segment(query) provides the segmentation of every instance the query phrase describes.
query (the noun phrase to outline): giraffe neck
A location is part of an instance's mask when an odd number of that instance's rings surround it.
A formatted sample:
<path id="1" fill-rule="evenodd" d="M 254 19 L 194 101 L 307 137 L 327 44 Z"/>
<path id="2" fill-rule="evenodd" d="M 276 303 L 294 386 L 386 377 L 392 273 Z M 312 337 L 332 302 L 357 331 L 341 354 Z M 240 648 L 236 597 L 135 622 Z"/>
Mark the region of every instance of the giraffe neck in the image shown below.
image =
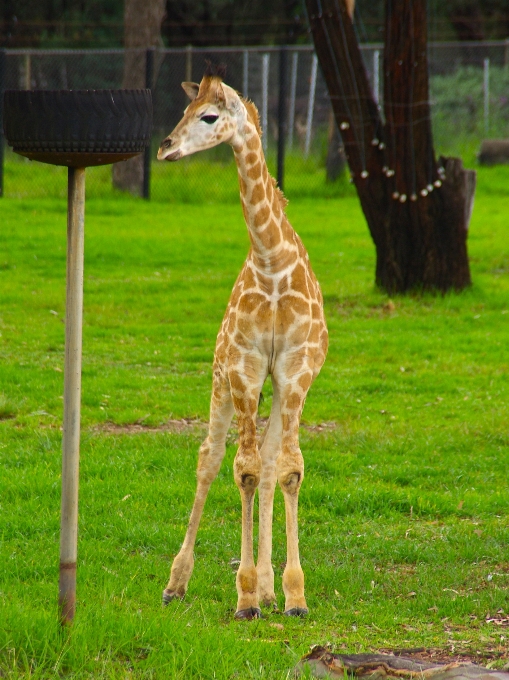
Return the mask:
<path id="1" fill-rule="evenodd" d="M 284 212 L 285 200 L 269 174 L 258 132 L 252 122 L 247 122 L 243 137 L 232 145 L 237 165 L 242 207 L 251 243 L 251 254 L 256 267 L 271 272 L 276 272 L 289 265 L 295 257 L 297 252 L 296 235 L 289 223 Z"/>

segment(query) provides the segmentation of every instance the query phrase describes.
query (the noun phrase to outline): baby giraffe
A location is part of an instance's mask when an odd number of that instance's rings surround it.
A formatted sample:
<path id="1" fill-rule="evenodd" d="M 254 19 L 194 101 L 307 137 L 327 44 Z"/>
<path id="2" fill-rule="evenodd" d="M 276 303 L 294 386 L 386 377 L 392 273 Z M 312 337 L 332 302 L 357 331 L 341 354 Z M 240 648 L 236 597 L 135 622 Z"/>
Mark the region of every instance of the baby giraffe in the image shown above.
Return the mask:
<path id="1" fill-rule="evenodd" d="M 182 119 L 160 146 L 157 159 L 173 161 L 224 142 L 232 147 L 238 169 L 241 202 L 251 244 L 250 251 L 234 286 L 217 339 L 213 365 L 213 383 L 208 434 L 199 451 L 196 494 L 184 542 L 173 563 L 169 582 L 163 593 L 164 603 L 184 596 L 194 565 L 193 551 L 198 527 L 208 491 L 218 472 L 225 453 L 225 441 L 234 411 L 237 417 L 239 445 L 234 464 L 234 478 L 242 500 L 242 529 L 241 558 L 236 579 L 238 597 L 236 619 L 249 619 L 261 617 L 260 604 L 275 604 L 274 575 L 271 561 L 273 500 L 277 480 L 284 496 L 286 514 L 287 560 L 283 576 L 286 615 L 303 617 L 308 611 L 304 594 L 304 576 L 300 565 L 298 541 L 298 496 L 304 473 L 304 463 L 299 444 L 299 423 L 308 389 L 322 367 L 329 346 L 321 291 L 301 240 L 289 223 L 284 211 L 286 201 L 268 172 L 261 144 L 261 132 L 256 107 L 223 82 L 221 74 L 209 67 L 200 84 L 186 82 L 181 85 L 191 101 Z M 266 430 L 257 441 L 256 422 L 260 395 L 265 379 L 270 374 L 273 386 L 273 404 Z M 253 554 L 253 507 L 256 488 L 259 492 L 259 541 L 257 566 Z"/>

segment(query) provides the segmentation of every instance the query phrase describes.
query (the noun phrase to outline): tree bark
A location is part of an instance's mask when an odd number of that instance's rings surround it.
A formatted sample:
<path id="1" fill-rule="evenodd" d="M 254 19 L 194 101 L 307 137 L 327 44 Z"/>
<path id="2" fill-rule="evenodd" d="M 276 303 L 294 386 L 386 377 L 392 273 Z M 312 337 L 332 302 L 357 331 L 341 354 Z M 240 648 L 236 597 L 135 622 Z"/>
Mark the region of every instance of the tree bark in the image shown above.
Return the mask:
<path id="1" fill-rule="evenodd" d="M 326 81 L 351 172 L 377 253 L 376 283 L 389 293 L 404 292 L 417 289 L 446 291 L 452 288 L 460 290 L 470 284 L 466 239 L 475 185 L 475 172 L 464 170 L 460 159 L 442 159 L 437 163 L 433 148 L 429 102 L 425 0 L 386 0 L 386 16 L 384 62 L 384 122 L 374 99 L 345 0 L 306 0 L 317 55 Z"/>
<path id="2" fill-rule="evenodd" d="M 161 26 L 165 13 L 165 0 L 125 0 L 124 9 L 124 43 L 125 51 L 122 87 L 128 89 L 146 88 L 146 52 L 148 48 L 162 46 Z M 138 196 L 142 195 L 143 187 L 143 154 L 126 161 L 113 165 L 113 186 L 121 190 L 126 191 Z"/>

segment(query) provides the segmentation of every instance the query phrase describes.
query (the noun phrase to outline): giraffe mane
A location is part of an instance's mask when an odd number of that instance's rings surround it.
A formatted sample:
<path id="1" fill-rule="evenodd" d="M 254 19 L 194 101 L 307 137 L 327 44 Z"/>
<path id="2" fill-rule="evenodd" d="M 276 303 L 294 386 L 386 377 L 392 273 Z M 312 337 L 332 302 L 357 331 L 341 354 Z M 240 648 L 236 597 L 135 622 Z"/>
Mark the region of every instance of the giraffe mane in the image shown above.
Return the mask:
<path id="1" fill-rule="evenodd" d="M 240 98 L 247 110 L 248 118 L 252 124 L 254 124 L 259 136 L 261 137 L 263 133 L 260 123 L 260 119 L 258 110 L 255 104 L 250 99 Z M 288 204 L 288 200 L 284 195 L 280 188 L 277 186 L 277 182 L 272 176 L 270 178 L 272 182 L 275 194 L 283 211 Z"/>
<path id="2" fill-rule="evenodd" d="M 257 107 L 251 100 L 242 98 L 241 99 L 246 109 L 248 114 L 248 118 L 252 124 L 254 124 L 257 131 L 261 138 L 263 133 L 260 124 L 260 119 Z"/>
<path id="3" fill-rule="evenodd" d="M 277 186 L 277 182 L 276 179 L 271 176 L 270 177 L 270 178 L 272 182 L 274 190 L 276 196 L 279 201 L 281 209 L 284 211 L 284 210 L 288 204 L 288 200 L 285 196 L 281 189 Z"/>

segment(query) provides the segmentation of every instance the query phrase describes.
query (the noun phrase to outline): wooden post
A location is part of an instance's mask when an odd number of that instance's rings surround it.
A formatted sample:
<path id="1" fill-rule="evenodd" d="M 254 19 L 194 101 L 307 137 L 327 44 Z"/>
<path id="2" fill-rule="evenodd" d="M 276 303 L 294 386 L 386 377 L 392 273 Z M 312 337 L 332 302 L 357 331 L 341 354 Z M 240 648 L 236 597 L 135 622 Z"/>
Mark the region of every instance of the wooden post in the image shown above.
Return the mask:
<path id="1" fill-rule="evenodd" d="M 74 620 L 76 601 L 76 572 L 77 550 L 79 462 L 81 381 L 83 287 L 85 182 L 85 168 L 68 168 L 67 270 L 64 390 L 64 412 L 62 458 L 62 486 L 60 552 L 59 603 L 62 624 L 69 624 Z"/>

